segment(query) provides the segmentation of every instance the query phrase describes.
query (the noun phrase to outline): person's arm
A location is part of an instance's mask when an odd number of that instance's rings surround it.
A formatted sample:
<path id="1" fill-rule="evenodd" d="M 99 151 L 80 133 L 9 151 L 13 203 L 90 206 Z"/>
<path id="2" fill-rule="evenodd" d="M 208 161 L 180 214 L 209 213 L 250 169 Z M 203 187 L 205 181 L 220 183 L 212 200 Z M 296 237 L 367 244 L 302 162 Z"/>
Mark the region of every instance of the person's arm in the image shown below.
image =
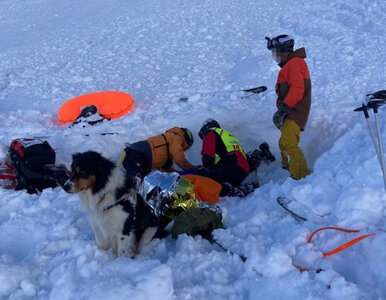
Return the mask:
<path id="1" fill-rule="evenodd" d="M 195 168 L 186 158 L 184 154 L 184 150 L 181 144 L 182 144 L 178 139 L 177 137 L 171 140 L 169 144 L 169 151 L 173 161 L 182 169 L 185 170 L 191 170 Z"/>
<path id="2" fill-rule="evenodd" d="M 286 96 L 283 101 L 284 104 L 291 108 L 295 107 L 298 102 L 304 97 L 305 86 L 304 85 L 304 75 L 302 71 L 302 63 L 305 63 L 299 58 L 297 59 L 293 59 L 288 62 L 290 65 L 287 72 L 287 81 L 289 86 L 289 90 Z"/>
<path id="3" fill-rule="evenodd" d="M 216 136 L 214 131 L 211 131 L 204 137 L 203 142 L 202 150 L 201 152 L 203 167 L 207 168 L 214 164 L 215 160 L 216 146 Z"/>

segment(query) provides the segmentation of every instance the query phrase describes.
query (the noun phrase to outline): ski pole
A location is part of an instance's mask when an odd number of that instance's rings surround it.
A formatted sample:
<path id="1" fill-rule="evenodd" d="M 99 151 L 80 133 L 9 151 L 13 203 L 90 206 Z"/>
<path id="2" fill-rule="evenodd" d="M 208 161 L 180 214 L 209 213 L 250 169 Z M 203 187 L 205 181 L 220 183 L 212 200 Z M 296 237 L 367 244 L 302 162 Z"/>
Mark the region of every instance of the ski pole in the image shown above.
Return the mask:
<path id="1" fill-rule="evenodd" d="M 369 130 L 374 146 L 378 159 L 380 164 L 382 164 L 381 159 L 380 152 L 379 154 L 379 149 L 375 136 L 374 132 L 369 119 L 368 106 L 363 103 L 361 107 L 354 109 L 354 111 L 363 111 L 367 124 Z"/>
<path id="2" fill-rule="evenodd" d="M 383 147 L 383 143 L 380 128 L 378 116 L 378 107 L 385 103 L 382 100 L 380 101 L 370 101 L 368 104 L 369 107 L 373 109 L 374 114 L 375 118 L 376 130 L 377 128 L 378 141 L 379 147 L 378 147 L 380 158 L 381 167 L 382 169 L 384 182 L 385 190 L 386 192 L 386 169 L 384 156 Z"/>

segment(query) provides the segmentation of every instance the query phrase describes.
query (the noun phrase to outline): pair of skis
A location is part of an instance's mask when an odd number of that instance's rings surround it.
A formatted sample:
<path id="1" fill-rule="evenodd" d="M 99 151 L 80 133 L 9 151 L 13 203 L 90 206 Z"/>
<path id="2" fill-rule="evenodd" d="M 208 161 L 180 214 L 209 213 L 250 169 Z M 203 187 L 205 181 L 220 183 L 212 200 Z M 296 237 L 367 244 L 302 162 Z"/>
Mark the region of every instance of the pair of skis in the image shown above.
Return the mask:
<path id="1" fill-rule="evenodd" d="M 247 98 L 254 95 L 259 94 L 267 90 L 267 87 L 265 86 L 258 86 L 260 87 L 250 88 L 248 89 L 234 90 L 223 92 L 215 92 L 199 93 L 200 96 L 205 95 L 211 95 L 215 96 L 220 95 L 226 95 L 231 94 L 237 92 L 241 92 L 247 95 L 245 95 L 241 98 Z M 182 97 L 178 99 L 181 102 L 186 102 L 192 97 Z"/>

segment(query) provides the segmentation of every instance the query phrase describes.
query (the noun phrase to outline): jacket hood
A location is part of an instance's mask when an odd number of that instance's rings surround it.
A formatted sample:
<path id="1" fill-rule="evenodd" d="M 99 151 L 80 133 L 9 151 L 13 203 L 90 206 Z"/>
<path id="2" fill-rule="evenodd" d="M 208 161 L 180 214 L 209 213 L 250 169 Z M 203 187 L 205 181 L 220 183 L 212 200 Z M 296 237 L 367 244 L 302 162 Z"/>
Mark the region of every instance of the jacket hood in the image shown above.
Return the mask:
<path id="1" fill-rule="evenodd" d="M 165 133 L 171 133 L 180 137 L 182 142 L 181 146 L 182 146 L 184 150 L 188 148 L 189 148 L 189 146 L 187 142 L 184 137 L 184 133 L 182 129 L 179 127 L 174 127 L 172 128 L 167 130 Z"/>
<path id="2" fill-rule="evenodd" d="M 306 58 L 306 52 L 304 47 L 302 47 L 294 51 L 289 55 L 287 60 L 285 62 L 278 64 L 281 68 L 292 58 L 297 57 L 304 58 L 302 59 Z"/>

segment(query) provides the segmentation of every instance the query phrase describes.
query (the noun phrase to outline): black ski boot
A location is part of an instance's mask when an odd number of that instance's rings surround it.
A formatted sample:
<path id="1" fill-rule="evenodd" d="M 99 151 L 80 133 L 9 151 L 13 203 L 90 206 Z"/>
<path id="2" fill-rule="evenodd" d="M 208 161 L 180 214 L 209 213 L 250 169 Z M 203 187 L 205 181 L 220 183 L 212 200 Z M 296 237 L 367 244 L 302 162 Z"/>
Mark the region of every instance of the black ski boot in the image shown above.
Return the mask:
<path id="1" fill-rule="evenodd" d="M 268 165 L 269 164 L 275 161 L 275 159 L 274 155 L 270 152 L 269 146 L 265 141 L 264 143 L 260 144 L 259 149 L 256 149 L 251 152 L 247 153 L 247 157 L 250 168 L 250 172 L 252 172 L 258 168 L 261 162 L 262 162 Z"/>
<path id="2" fill-rule="evenodd" d="M 260 185 L 258 181 L 254 181 L 256 182 L 245 183 L 240 186 L 239 189 L 243 192 L 244 196 L 246 196 L 252 193 L 256 189 L 260 187 Z"/>
<path id="3" fill-rule="evenodd" d="M 243 197 L 246 195 L 240 189 L 234 186 L 227 182 L 223 182 L 225 183 L 222 183 L 222 189 L 220 193 L 220 197 L 228 196 L 231 197 Z"/>
<path id="4" fill-rule="evenodd" d="M 222 189 L 220 193 L 221 197 L 225 196 L 234 197 L 238 197 L 242 198 L 250 194 L 261 185 L 259 183 L 258 181 L 254 182 L 241 184 L 238 188 L 226 182 L 222 184 Z"/>

